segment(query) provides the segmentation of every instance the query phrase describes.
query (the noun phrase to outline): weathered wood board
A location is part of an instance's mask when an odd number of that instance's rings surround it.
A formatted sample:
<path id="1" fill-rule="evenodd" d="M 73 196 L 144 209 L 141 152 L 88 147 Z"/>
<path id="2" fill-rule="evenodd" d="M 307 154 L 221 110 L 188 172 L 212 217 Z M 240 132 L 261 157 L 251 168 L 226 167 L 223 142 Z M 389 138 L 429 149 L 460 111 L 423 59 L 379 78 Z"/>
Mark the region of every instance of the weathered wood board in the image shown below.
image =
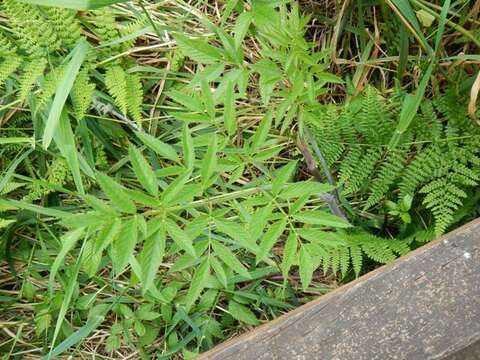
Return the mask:
<path id="1" fill-rule="evenodd" d="M 472 222 L 392 263 L 382 267 L 328 294 L 250 332 L 220 345 L 199 357 L 199 359 L 246 360 L 275 359 L 316 359 L 335 360 L 412 359 L 416 360 L 433 359 L 480 359 L 480 219 Z"/>

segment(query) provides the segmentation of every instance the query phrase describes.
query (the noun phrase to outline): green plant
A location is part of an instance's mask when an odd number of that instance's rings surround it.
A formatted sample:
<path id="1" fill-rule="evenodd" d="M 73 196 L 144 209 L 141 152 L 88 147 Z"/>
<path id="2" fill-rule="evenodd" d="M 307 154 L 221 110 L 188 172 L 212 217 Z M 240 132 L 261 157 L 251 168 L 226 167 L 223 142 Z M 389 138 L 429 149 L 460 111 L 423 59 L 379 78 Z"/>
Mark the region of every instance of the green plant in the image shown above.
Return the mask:
<path id="1" fill-rule="evenodd" d="M 404 133 L 396 148 L 391 149 L 386 146 L 392 135 L 399 112 L 399 94 L 389 99 L 384 99 L 374 88 L 367 88 L 364 94 L 344 106 L 315 109 L 306 120 L 316 135 L 317 141 L 329 164 L 338 175 L 338 180 L 343 195 L 357 204 L 361 217 L 364 212 L 375 208 L 381 213 L 385 213 L 384 203 L 392 209 L 392 203 L 400 203 L 406 199 L 421 200 L 423 207 L 431 212 L 433 221 L 423 218 L 425 226 L 434 226 L 436 235 L 440 235 L 455 221 L 460 220 L 454 216 L 456 211 L 462 207 L 467 194 L 475 191 L 480 178 L 479 167 L 479 151 L 476 145 L 480 132 L 478 128 L 468 116 L 465 102 L 459 104 L 462 95 L 451 89 L 431 100 L 424 100 L 421 106 L 421 113 L 416 117 L 410 129 Z M 404 222 L 410 223 L 410 217 L 407 212 L 410 207 L 398 210 L 395 205 L 396 210 L 389 212 L 395 216 L 402 216 Z"/>
<path id="2" fill-rule="evenodd" d="M 464 110 L 477 64 L 448 65 L 449 61 L 479 60 L 468 52 L 476 42 L 470 36 L 476 20 L 452 23 L 468 14 L 468 6 L 447 2 L 347 2 L 337 9 L 314 2 L 276 1 L 158 2 L 6 0 L 0 4 L 0 324 L 0 352 L 10 358 L 31 354 L 49 359 L 65 354 L 76 357 L 191 358 L 226 338 L 276 316 L 405 253 L 478 214 L 478 128 Z M 447 73 L 459 86 L 444 87 Z M 398 25 L 402 32 L 397 46 Z M 416 87 L 415 95 L 404 95 Z"/>

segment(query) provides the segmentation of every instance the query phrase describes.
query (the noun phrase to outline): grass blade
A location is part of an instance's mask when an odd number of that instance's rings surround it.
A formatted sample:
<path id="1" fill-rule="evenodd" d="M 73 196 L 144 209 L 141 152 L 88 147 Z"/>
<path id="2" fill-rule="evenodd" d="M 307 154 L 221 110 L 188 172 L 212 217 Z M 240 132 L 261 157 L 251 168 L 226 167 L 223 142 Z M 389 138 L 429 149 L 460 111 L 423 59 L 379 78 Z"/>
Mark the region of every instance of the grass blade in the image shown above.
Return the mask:
<path id="1" fill-rule="evenodd" d="M 72 51 L 71 55 L 71 59 L 65 70 L 64 74 L 57 87 L 54 99 L 52 104 L 43 135 L 42 144 L 45 149 L 48 149 L 58 125 L 63 108 L 77 75 L 80 68 L 86 56 L 90 46 L 85 40 L 81 40 Z"/>

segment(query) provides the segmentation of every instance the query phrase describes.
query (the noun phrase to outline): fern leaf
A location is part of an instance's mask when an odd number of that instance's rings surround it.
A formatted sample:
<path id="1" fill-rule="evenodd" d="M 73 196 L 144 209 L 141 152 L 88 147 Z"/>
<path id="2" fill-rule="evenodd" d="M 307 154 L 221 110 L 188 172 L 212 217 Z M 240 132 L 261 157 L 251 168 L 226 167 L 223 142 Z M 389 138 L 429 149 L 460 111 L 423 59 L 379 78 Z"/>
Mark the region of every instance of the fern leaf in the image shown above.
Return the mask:
<path id="1" fill-rule="evenodd" d="M 45 76 L 41 88 L 41 92 L 37 99 L 37 107 L 40 111 L 45 107 L 55 92 L 58 83 L 63 75 L 64 68 L 65 67 L 61 66 L 54 69 Z"/>
<path id="2" fill-rule="evenodd" d="M 372 207 L 380 202 L 404 168 L 404 162 L 407 156 L 406 151 L 399 151 L 387 152 L 386 158 L 382 163 L 376 177 L 372 180 L 370 194 L 367 200 L 365 207 L 367 209 Z"/>
<path id="3" fill-rule="evenodd" d="M 7 36 L 2 33 L 0 29 L 0 54 L 7 55 L 7 54 L 10 55 L 15 53 L 17 49 L 16 50 L 16 46 L 7 38 Z"/>
<path id="4" fill-rule="evenodd" d="M 120 66 L 116 65 L 109 68 L 106 73 L 105 78 L 105 83 L 107 87 L 109 93 L 115 101 L 116 105 L 124 115 L 127 115 L 128 104 L 127 85 L 127 77 L 125 72 Z"/>
<path id="5" fill-rule="evenodd" d="M 351 245 L 349 248 L 350 252 L 351 260 L 354 272 L 356 277 L 359 277 L 363 263 L 363 258 L 362 251 L 360 247 L 360 246 L 355 245 Z"/>
<path id="6" fill-rule="evenodd" d="M 71 91 L 70 96 L 72 102 L 74 115 L 77 120 L 82 120 L 89 109 L 92 100 L 93 92 L 95 88 L 95 84 L 90 81 L 88 72 L 90 71 L 87 67 L 83 67 L 80 71 L 75 81 Z"/>
<path id="7" fill-rule="evenodd" d="M 4 59 L 5 60 L 0 63 L 0 87 L 1 87 L 8 77 L 14 72 L 15 72 L 20 65 L 22 61 L 20 57 L 13 55 L 11 55 Z"/>
<path id="8" fill-rule="evenodd" d="M 40 58 L 28 62 L 24 68 L 23 67 L 23 72 L 19 80 L 19 93 L 18 98 L 22 103 L 31 92 L 36 81 L 43 73 L 47 64 L 46 58 Z"/>
<path id="9" fill-rule="evenodd" d="M 49 7 L 45 10 L 48 17 L 49 22 L 54 32 L 59 38 L 63 46 L 68 48 L 72 47 L 80 40 L 81 36 L 81 29 L 80 24 L 76 16 L 76 11 L 57 7 Z"/>
<path id="10" fill-rule="evenodd" d="M 126 74 L 126 89 L 127 99 L 126 97 L 128 111 L 132 117 L 137 123 L 140 127 L 141 125 L 142 117 L 141 113 L 143 100 L 143 90 L 141 82 L 139 78 L 136 74 Z"/>
<path id="11" fill-rule="evenodd" d="M 357 191 L 362 187 L 372 174 L 376 163 L 380 160 L 381 156 L 381 151 L 374 148 L 370 148 L 365 155 L 363 155 L 359 161 L 355 165 L 348 180 L 345 185 L 345 194 L 351 194 Z"/>

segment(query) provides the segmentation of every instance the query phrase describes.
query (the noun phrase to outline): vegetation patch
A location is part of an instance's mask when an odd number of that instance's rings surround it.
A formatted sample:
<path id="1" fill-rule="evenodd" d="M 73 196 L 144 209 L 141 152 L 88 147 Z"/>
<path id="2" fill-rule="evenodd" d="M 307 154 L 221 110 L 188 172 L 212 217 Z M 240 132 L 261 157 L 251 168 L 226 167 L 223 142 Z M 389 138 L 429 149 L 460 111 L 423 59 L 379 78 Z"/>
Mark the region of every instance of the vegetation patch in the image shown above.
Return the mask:
<path id="1" fill-rule="evenodd" d="M 0 12 L 0 354 L 6 358 L 48 359 L 66 355 L 81 358 L 192 358 L 225 339 L 278 316 L 432 240 L 479 215 L 480 131 L 476 101 L 480 87 L 478 47 L 479 6 L 468 1 L 287 1 L 94 1 L 2 0 Z"/>

